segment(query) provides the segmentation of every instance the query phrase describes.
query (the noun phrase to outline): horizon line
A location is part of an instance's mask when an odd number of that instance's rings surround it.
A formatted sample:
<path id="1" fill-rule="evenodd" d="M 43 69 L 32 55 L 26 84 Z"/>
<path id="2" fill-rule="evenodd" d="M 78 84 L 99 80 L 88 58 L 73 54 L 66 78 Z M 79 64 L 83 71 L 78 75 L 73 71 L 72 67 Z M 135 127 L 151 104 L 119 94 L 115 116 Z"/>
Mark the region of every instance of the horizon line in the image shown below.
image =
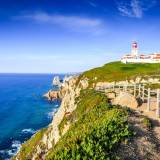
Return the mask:
<path id="1" fill-rule="evenodd" d="M 79 74 L 83 72 L 68 72 L 62 73 L 64 72 L 60 73 L 40 73 L 36 72 L 38 73 L 34 72 L 35 73 L 29 72 L 31 73 L 27 72 L 26 73 L 24 72 L 0 72 L 0 74 Z"/>

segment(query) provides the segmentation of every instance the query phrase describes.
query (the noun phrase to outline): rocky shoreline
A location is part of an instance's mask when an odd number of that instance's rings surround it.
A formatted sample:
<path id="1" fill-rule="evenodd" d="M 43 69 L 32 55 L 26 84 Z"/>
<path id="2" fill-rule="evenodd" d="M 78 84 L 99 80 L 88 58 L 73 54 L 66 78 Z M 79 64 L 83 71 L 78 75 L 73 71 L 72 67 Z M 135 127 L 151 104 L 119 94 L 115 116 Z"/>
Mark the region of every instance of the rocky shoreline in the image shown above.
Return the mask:
<path id="1" fill-rule="evenodd" d="M 54 91 L 56 90 L 49 90 L 48 92 L 43 95 L 43 97 L 50 101 L 53 101 L 57 99 L 62 99 L 62 94 L 60 90 Z"/>
<path id="2" fill-rule="evenodd" d="M 59 141 L 63 135 L 67 132 L 71 125 L 69 121 L 66 123 L 60 133 L 59 126 L 62 121 L 63 121 L 64 117 L 68 117 L 69 116 L 76 110 L 77 106 L 77 98 L 79 97 L 81 90 L 88 88 L 96 89 L 98 87 L 114 84 L 132 84 L 141 83 L 145 81 L 145 83 L 158 83 L 160 79 L 156 78 L 152 78 L 146 79 L 139 77 L 137 77 L 134 79 L 124 81 L 110 82 L 98 82 L 95 84 L 89 84 L 89 79 L 85 77 L 76 76 L 72 76 L 72 77 L 67 78 L 64 82 L 60 84 L 59 90 L 50 90 L 43 96 L 46 98 L 51 101 L 52 101 L 58 98 L 62 101 L 60 106 L 58 110 L 55 114 L 51 123 L 48 127 L 43 134 L 41 138 L 32 149 L 32 152 L 28 153 L 28 157 L 33 160 L 44 160 L 51 149 L 54 149 L 54 147 Z M 133 105 L 133 100 L 134 102 L 134 106 L 130 108 L 136 108 L 137 104 L 136 100 L 135 98 L 125 94 L 121 94 L 120 100 L 119 97 L 115 100 L 115 104 L 122 105 L 122 107 L 124 103 Z M 13 159 L 19 160 L 23 159 L 22 157 L 24 153 L 23 154 L 23 144 L 22 147 L 18 154 Z M 24 145 L 28 145 L 26 144 L 28 143 L 24 144 Z M 34 134 L 33 139 L 35 135 Z M 23 156 L 26 157 L 26 155 Z"/>
<path id="3" fill-rule="evenodd" d="M 77 85 L 78 77 L 79 76 L 73 76 L 63 82 L 63 84 L 59 91 L 55 91 L 51 90 L 44 95 L 48 100 L 53 100 L 56 98 L 61 98 L 62 100 L 61 104 L 58 110 L 54 115 L 53 120 L 49 126 L 48 127 L 38 144 L 37 144 L 33 150 L 31 155 L 30 156 L 32 160 L 41 159 L 45 159 L 45 157 L 50 149 L 57 143 L 63 134 L 65 134 L 69 128 L 70 124 L 67 124 L 64 128 L 62 133 L 64 133 L 61 135 L 60 136 L 59 129 L 59 125 L 63 119 L 64 116 L 67 116 L 67 114 L 72 113 L 76 108 L 76 103 L 75 99 L 79 96 L 81 90 L 87 88 L 88 86 L 88 80 L 86 79 L 80 80 L 78 84 Z M 18 153 L 13 159 L 19 160 L 23 159 L 21 157 L 21 151 L 23 147 L 23 144 L 22 147 Z"/>
<path id="4" fill-rule="evenodd" d="M 64 79 L 61 79 L 57 76 L 56 75 L 53 79 L 52 85 L 54 86 L 58 86 L 56 87 L 59 89 L 55 90 L 52 89 L 48 91 L 48 92 L 43 95 L 43 97 L 50 101 L 53 101 L 57 99 L 61 99 L 62 100 L 66 92 L 66 86 L 69 85 L 70 82 L 68 82 L 72 79 L 75 79 L 79 77 L 77 76 L 65 76 Z"/>

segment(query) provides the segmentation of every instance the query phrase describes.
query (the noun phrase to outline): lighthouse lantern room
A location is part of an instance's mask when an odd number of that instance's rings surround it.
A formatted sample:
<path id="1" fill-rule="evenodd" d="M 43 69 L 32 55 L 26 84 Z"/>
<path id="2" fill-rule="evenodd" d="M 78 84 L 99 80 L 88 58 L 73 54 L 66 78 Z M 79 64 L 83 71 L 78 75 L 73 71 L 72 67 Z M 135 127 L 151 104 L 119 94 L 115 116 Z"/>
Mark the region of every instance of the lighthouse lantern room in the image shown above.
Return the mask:
<path id="1" fill-rule="evenodd" d="M 132 44 L 131 54 L 134 56 L 138 56 L 138 47 L 137 42 L 134 41 Z"/>

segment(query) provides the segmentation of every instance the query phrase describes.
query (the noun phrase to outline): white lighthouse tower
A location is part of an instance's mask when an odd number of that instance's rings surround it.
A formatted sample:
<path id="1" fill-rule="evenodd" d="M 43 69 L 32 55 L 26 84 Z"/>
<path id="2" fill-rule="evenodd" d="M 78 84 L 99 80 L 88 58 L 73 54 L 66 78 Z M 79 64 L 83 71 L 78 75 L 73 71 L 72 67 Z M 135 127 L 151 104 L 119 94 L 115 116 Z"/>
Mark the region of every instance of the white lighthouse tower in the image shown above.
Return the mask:
<path id="1" fill-rule="evenodd" d="M 134 56 L 138 56 L 138 47 L 137 42 L 134 41 L 132 44 L 131 49 L 131 54 Z"/>

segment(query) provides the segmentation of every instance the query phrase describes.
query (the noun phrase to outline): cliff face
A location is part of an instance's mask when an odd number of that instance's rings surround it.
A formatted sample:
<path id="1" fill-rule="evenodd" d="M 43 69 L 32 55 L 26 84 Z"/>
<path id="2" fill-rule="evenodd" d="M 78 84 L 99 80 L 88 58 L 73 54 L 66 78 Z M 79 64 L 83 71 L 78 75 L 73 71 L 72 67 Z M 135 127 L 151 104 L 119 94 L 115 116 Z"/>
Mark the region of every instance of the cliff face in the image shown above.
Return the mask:
<path id="1" fill-rule="evenodd" d="M 127 126 L 128 122 L 132 126 L 135 133 L 137 132 L 137 122 L 142 122 L 138 130 L 142 130 L 139 135 L 140 141 L 142 137 L 142 144 L 137 141 L 137 137 L 134 138 L 135 142 L 132 146 L 128 146 L 132 148 L 137 152 L 132 151 L 133 155 L 141 157 L 140 159 L 144 159 L 154 151 L 159 156 L 159 141 L 157 139 L 158 145 L 151 150 L 149 149 L 152 145 L 146 145 L 146 142 L 143 138 L 146 134 L 143 133 L 143 125 L 150 122 L 139 115 L 138 116 L 133 112 L 133 119 L 138 119 L 134 122 L 119 121 L 127 119 L 125 115 L 127 111 L 116 106 L 112 106 L 108 104 L 108 96 L 96 92 L 90 88 L 102 87 L 108 85 L 116 84 L 116 85 L 140 83 L 151 84 L 155 84 L 155 87 L 160 87 L 160 76 L 159 64 L 122 64 L 117 62 L 107 64 L 102 67 L 91 70 L 84 73 L 79 77 L 68 78 L 63 84 L 61 90 L 57 92 L 51 91 L 50 96 L 47 94 L 48 97 L 53 96 L 53 97 L 57 96 L 63 99 L 60 108 L 55 114 L 52 122 L 47 129 L 42 130 L 35 134 L 30 140 L 23 144 L 21 149 L 14 159 L 20 160 L 29 159 L 35 160 L 52 159 L 77 159 L 71 156 L 77 156 L 77 157 L 86 155 L 86 159 L 94 159 L 92 158 L 88 158 L 89 156 L 93 157 L 98 156 L 102 157 L 107 156 L 111 159 L 113 154 L 106 154 L 106 148 L 108 149 L 108 153 L 115 153 L 105 143 L 112 144 L 113 148 L 120 144 L 124 138 L 131 136 Z M 130 95 L 122 95 L 122 100 L 127 99 L 125 102 L 128 106 L 128 101 L 133 105 L 134 98 L 131 102 L 131 97 L 126 97 Z M 99 153 L 104 153 L 104 155 L 98 155 L 99 147 L 105 150 Z M 136 151 L 137 145 L 145 149 Z M 119 134 L 123 136 L 121 138 L 115 141 L 114 136 L 119 138 Z M 154 155 L 151 159 L 159 160 Z M 122 160 L 127 158 L 123 158 L 128 154 L 122 155 Z M 130 150 L 125 149 L 127 153 L 130 153 Z M 119 128 L 121 133 L 117 132 L 113 132 L 118 130 Z M 114 129 L 107 133 L 105 132 L 111 129 Z M 151 137 L 145 139 L 154 139 L 152 137 Z M 119 157 L 121 150 L 117 154 Z M 95 137 L 96 141 L 91 139 Z M 128 145 L 124 144 L 125 148 Z M 98 143 L 100 146 L 96 147 Z M 115 99 L 115 95 L 112 95 Z M 132 114 L 131 110 L 129 114 Z M 114 127 L 118 127 L 115 130 Z M 93 145 L 92 142 L 96 142 Z M 145 153 L 142 156 L 141 153 Z M 87 90 L 82 90 L 87 88 Z M 139 145 L 141 144 L 145 147 Z M 148 133 L 148 130 L 145 131 Z M 108 124 L 108 128 L 106 128 Z"/>
<path id="2" fill-rule="evenodd" d="M 33 151 L 25 153 L 29 155 L 26 155 L 22 154 L 22 151 L 26 150 L 25 149 L 22 144 L 22 146 L 21 150 L 19 152 L 16 156 L 15 159 L 20 160 L 26 158 L 34 160 L 37 159 L 45 159 L 45 157 L 47 153 L 50 149 L 54 147 L 54 145 L 58 142 L 61 137 L 59 132 L 59 128 L 58 127 L 61 122 L 66 114 L 70 114 L 71 113 L 75 110 L 77 105 L 76 104 L 75 99 L 80 95 L 80 91 L 83 89 L 86 89 L 88 86 L 88 80 L 86 79 L 80 80 L 77 84 L 78 78 L 79 77 L 73 77 L 71 78 L 63 84 L 62 90 L 60 92 L 62 99 L 61 105 L 57 112 L 55 114 L 52 122 L 47 129 L 43 134 L 43 135 L 41 138 L 31 150 Z M 69 128 L 70 124 L 68 124 L 64 127 L 63 134 L 65 134 Z M 36 137 L 36 135 L 35 134 L 32 138 Z M 26 144 L 23 145 L 27 145 L 27 142 Z"/>
<path id="3" fill-rule="evenodd" d="M 81 80 L 78 85 L 76 85 L 77 79 L 79 78 L 75 77 L 66 82 L 65 82 L 64 86 L 61 91 L 62 95 L 62 102 L 60 107 L 57 112 L 54 116 L 54 118 L 50 126 L 51 130 L 49 134 L 46 137 L 46 134 L 43 140 L 43 143 L 50 144 L 48 145 L 48 149 L 50 149 L 52 147 L 52 143 L 56 144 L 60 138 L 60 136 L 58 126 L 62 120 L 66 113 L 71 113 L 76 109 L 76 105 L 75 101 L 76 97 L 78 97 L 80 93 L 81 89 L 84 89 L 88 87 L 88 83 L 87 79 Z M 49 143 L 48 142 L 49 139 Z"/>

